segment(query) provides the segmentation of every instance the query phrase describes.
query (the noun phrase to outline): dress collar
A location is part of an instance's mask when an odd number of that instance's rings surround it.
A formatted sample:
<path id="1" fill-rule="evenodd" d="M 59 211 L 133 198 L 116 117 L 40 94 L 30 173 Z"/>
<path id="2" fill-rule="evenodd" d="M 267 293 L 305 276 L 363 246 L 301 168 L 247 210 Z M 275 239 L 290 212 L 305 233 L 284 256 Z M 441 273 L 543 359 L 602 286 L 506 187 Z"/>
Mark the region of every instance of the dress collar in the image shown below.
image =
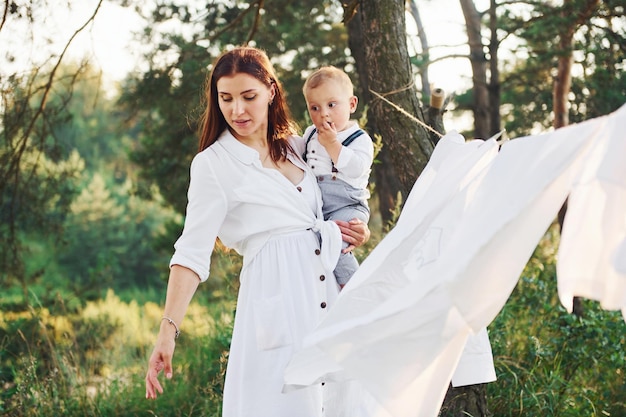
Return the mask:
<path id="1" fill-rule="evenodd" d="M 256 150 L 242 143 L 234 137 L 230 131 L 227 128 L 218 138 L 214 145 L 221 146 L 231 155 L 246 165 L 250 165 L 259 160 L 259 155 Z"/>
<path id="2" fill-rule="evenodd" d="M 212 146 L 220 146 L 230 154 L 244 164 L 251 165 L 256 162 L 260 161 L 258 152 L 254 149 L 242 143 L 234 137 L 231 132 L 227 129 L 219 136 L 217 140 Z M 297 157 L 291 154 L 287 156 L 294 164 L 304 170 L 307 165 Z M 291 146 L 295 146 L 292 142 Z"/>

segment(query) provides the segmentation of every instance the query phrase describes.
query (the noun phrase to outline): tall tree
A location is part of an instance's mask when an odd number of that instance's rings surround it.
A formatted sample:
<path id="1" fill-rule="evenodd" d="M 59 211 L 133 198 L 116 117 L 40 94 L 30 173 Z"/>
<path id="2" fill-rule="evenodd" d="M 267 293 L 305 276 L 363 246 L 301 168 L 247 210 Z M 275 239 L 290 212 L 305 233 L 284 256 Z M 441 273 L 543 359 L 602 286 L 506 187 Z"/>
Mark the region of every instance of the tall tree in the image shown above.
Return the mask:
<path id="1" fill-rule="evenodd" d="M 498 31 L 497 0 L 490 0 L 489 15 L 489 25 L 490 37 L 488 51 L 489 49 L 489 80 L 488 84 L 489 120 L 489 137 L 501 131 L 500 98 L 500 86 L 499 55 L 500 41 L 498 35 Z"/>
<path id="2" fill-rule="evenodd" d="M 460 0 L 461 6 L 465 20 L 467 29 L 468 43 L 470 51 L 469 57 L 472 70 L 472 91 L 473 103 L 472 108 L 474 116 L 474 137 L 485 139 L 491 136 L 490 127 L 490 106 L 489 99 L 490 97 L 487 78 L 487 60 L 481 34 L 482 26 L 481 17 L 472 0 Z"/>
<path id="3" fill-rule="evenodd" d="M 595 9 L 599 4 L 601 0 L 565 0 L 563 5 L 557 13 L 560 22 L 557 26 L 558 28 L 558 39 L 557 46 L 558 56 L 557 73 L 554 81 L 553 96 L 554 128 L 559 128 L 569 125 L 568 104 L 568 97 L 571 90 L 574 41 L 574 35 L 581 25 L 585 24 L 594 13 Z"/>
<path id="4" fill-rule="evenodd" d="M 384 169 L 384 179 L 396 174 L 400 186 L 399 190 L 403 198 L 407 196 L 415 180 L 426 164 L 433 150 L 433 142 L 428 131 L 424 127 L 426 119 L 413 82 L 407 45 L 404 11 L 404 1 L 393 1 L 359 0 L 344 5 L 344 15 L 348 23 L 350 38 L 350 45 L 353 51 L 361 84 L 368 87 L 371 106 L 368 115 L 368 128 L 372 133 L 382 135 L 384 156 L 392 163 L 393 171 L 386 167 L 377 166 L 376 186 L 379 193 L 381 185 L 378 181 L 381 176 L 380 169 Z M 442 411 L 446 416 L 466 415 L 487 416 L 486 397 L 486 386 L 482 384 L 450 390 L 443 404 Z M 413 116 L 414 121 L 396 107 L 390 106 L 388 102 L 392 102 L 405 112 Z"/>
<path id="5" fill-rule="evenodd" d="M 381 217 L 384 223 L 388 224 L 392 221 L 401 187 L 392 162 L 391 162 L 388 148 L 384 144 L 377 156 L 378 163 L 373 166 L 373 175 L 375 179 L 375 196 L 378 200 Z M 371 103 L 373 95 L 370 91 L 369 80 L 366 69 L 367 61 L 365 54 L 363 33 L 362 26 L 362 19 L 353 17 L 360 15 L 360 9 L 357 8 L 351 12 L 346 23 L 349 35 L 348 43 L 352 54 L 355 60 L 356 74 L 358 80 L 357 88 L 361 103 Z M 377 119 L 373 117 L 368 117 L 367 124 L 368 131 L 373 135 L 378 131 L 377 124 Z"/>
<path id="6" fill-rule="evenodd" d="M 421 89 L 422 97 L 426 98 L 430 98 L 431 94 L 430 87 L 431 89 L 428 70 L 430 62 L 430 48 L 426 31 L 425 31 L 418 5 L 417 4 L 417 0 L 409 0 L 407 6 L 416 25 L 418 38 L 420 43 L 421 55 L 419 56 L 415 56 L 413 60 L 418 70 L 421 81 Z"/>
<path id="7" fill-rule="evenodd" d="M 372 94 L 367 118 L 373 122 L 368 128 L 371 134 L 382 136 L 383 148 L 392 164 L 400 186 L 399 190 L 404 201 L 418 176 L 427 163 L 433 148 L 428 132 L 424 127 L 424 117 L 411 70 L 406 37 L 405 4 L 403 0 L 396 0 L 383 2 L 371 0 L 355 0 L 349 3 L 344 3 L 344 20 L 358 19 L 352 28 L 360 29 L 361 34 L 355 34 L 362 43 L 351 47 L 362 49 L 362 53 L 354 54 L 360 79 L 364 79 L 368 89 Z M 422 122 L 418 124 L 397 109 L 402 109 Z M 388 103 L 392 102 L 397 108 Z"/>

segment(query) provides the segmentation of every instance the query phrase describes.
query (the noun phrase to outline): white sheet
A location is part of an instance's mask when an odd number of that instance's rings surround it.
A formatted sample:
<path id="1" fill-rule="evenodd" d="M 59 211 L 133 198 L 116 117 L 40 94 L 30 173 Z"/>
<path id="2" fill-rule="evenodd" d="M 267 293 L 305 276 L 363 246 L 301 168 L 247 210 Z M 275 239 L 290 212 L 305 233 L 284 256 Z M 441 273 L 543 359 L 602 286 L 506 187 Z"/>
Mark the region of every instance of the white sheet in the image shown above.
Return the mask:
<path id="1" fill-rule="evenodd" d="M 285 373 L 286 387 L 306 386 L 322 379 L 358 379 L 393 417 L 436 416 L 469 335 L 483 330 L 503 307 L 533 251 L 568 195 L 572 191 L 573 214 L 568 214 L 566 225 L 587 221 L 584 189 L 580 187 L 583 172 L 605 184 L 617 178 L 618 187 L 603 187 L 607 202 L 592 211 L 596 223 L 601 212 L 604 229 L 623 226 L 623 209 L 610 216 L 614 203 L 624 204 L 621 168 L 626 165 L 625 138 L 616 127 L 626 123 L 626 106 L 611 115 L 563 128 L 551 133 L 521 138 L 505 143 L 498 154 L 494 141 L 463 143 L 454 132 L 440 141 L 428 165 L 415 184 L 396 226 L 372 252 L 340 295 L 338 301 L 318 328 L 305 341 L 305 347 L 292 360 Z M 618 232 L 610 244 L 609 256 L 595 258 L 604 266 L 621 274 L 616 283 L 623 284 L 626 247 L 623 237 Z M 617 284 L 611 289 L 618 292 L 611 308 L 626 308 L 626 291 Z M 564 235 L 564 241 L 583 239 L 595 230 L 593 223 L 576 234 Z M 593 169 L 593 160 L 611 161 L 616 170 Z M 577 295 L 580 287 L 570 284 L 567 297 Z M 592 281 L 604 281 L 601 277 L 591 274 Z M 591 292 L 583 295 L 595 298 L 600 292 Z M 560 260 L 560 272 L 567 266 Z M 572 255 L 581 262 L 581 256 Z"/>

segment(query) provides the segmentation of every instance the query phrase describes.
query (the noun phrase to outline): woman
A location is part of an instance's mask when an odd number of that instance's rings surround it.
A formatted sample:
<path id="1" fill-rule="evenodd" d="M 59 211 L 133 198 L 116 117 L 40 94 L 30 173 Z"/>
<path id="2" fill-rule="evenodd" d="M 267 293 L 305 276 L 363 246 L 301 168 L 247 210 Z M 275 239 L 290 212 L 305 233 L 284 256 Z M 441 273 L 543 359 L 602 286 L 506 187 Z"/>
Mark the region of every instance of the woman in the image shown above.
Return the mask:
<path id="1" fill-rule="evenodd" d="M 362 244 L 369 236 L 369 229 L 361 222 L 323 222 L 320 192 L 314 177 L 300 157 L 304 149 L 302 139 L 295 137 L 295 129 L 287 108 L 283 91 L 267 56 L 256 48 L 240 47 L 224 53 L 216 60 L 206 84 L 207 104 L 202 123 L 199 152 L 192 162 L 187 211 L 183 233 L 175 244 L 175 252 L 170 262 L 170 272 L 163 318 L 146 377 L 146 398 L 154 399 L 163 390 L 157 378 L 161 370 L 169 379 L 172 375 L 171 361 L 180 324 L 198 284 L 208 278 L 210 257 L 216 238 L 243 255 L 239 294 L 223 397 L 223 417 L 310 417 L 326 415 L 346 415 L 339 405 L 330 405 L 327 399 L 335 396 L 334 404 L 344 404 L 342 386 L 322 383 L 283 394 L 283 370 L 305 335 L 314 328 L 337 297 L 338 287 L 332 273 L 341 248 L 342 239 L 353 245 Z"/>

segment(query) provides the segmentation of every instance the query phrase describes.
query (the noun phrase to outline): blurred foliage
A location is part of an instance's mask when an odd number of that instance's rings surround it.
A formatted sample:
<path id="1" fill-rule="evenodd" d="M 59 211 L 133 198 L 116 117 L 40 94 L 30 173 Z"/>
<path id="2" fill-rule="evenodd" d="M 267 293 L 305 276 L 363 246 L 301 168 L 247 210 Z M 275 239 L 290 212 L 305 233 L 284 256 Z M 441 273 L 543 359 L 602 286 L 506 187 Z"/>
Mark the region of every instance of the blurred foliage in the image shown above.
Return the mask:
<path id="1" fill-rule="evenodd" d="M 498 23 L 504 36 L 516 39 L 507 41 L 515 44 L 514 51 L 501 53 L 501 57 L 508 53 L 512 58 L 503 62 L 501 85 L 502 116 L 504 127 L 512 138 L 551 128 L 552 124 L 552 90 L 559 54 L 563 54 L 557 44 L 562 28 L 587 2 L 583 1 L 571 1 L 562 3 L 537 2 L 516 8 L 502 7 Z M 572 84 L 569 99 L 569 122 L 575 123 L 610 113 L 626 103 L 626 78 L 624 74 L 624 57 L 626 53 L 626 2 L 622 0 L 600 1 L 591 18 L 575 31 L 572 48 L 573 56 Z"/>
<path id="2" fill-rule="evenodd" d="M 0 282 L 20 285 L 24 288 L 32 278 L 26 277 L 26 270 L 23 260 L 28 251 L 22 239 L 24 234 L 44 230 L 52 234 L 58 234 L 62 227 L 67 209 L 73 198 L 79 191 L 79 178 L 84 162 L 76 152 L 63 153 L 53 131 L 54 126 L 66 123 L 68 116 L 66 112 L 71 93 L 66 90 L 58 94 L 59 99 L 45 104 L 45 92 L 41 89 L 42 77 L 34 71 L 4 79 L 0 84 L 1 111 L 0 128 Z M 64 90 L 61 81 L 58 89 Z"/>
<path id="3" fill-rule="evenodd" d="M 576 0 L 565 2 L 537 2 L 519 3 L 514 6 L 504 3 L 497 5 L 500 80 L 501 118 L 503 127 L 511 138 L 526 136 L 550 129 L 553 123 L 553 87 L 557 71 L 557 60 L 563 52 L 559 50 L 558 43 L 560 32 L 571 17 L 577 15 L 577 11 L 589 2 Z M 573 63 L 571 91 L 569 95 L 569 122 L 575 123 L 611 113 L 626 102 L 626 78 L 624 74 L 626 50 L 626 0 L 604 0 L 599 2 L 591 18 L 582 24 L 575 33 L 572 47 Z M 455 113 L 461 113 L 472 108 L 472 88 L 454 97 Z"/>
<path id="4" fill-rule="evenodd" d="M 4 92 L 4 98 L 25 96 L 23 100 L 5 101 L 4 126 L 0 156 L 6 163 L 0 194 L 1 198 L 0 280 L 6 287 L 6 301 L 18 307 L 29 299 L 28 291 L 33 290 L 42 297 L 41 303 L 48 306 L 60 293 L 68 299 L 81 300 L 71 306 L 102 297 L 108 288 L 148 287 L 160 284 L 165 278 L 167 261 L 171 253 L 171 223 L 179 230 L 182 220 L 161 197 L 158 188 L 149 188 L 149 198 L 139 197 L 135 168 L 126 155 L 136 142 L 132 129 L 124 133 L 121 129 L 123 115 L 114 109 L 115 98 L 105 98 L 100 77 L 87 67 L 77 68 L 69 65 L 60 67 L 54 89 L 50 91 L 45 111 L 48 116 L 35 120 L 33 129 L 29 135 L 11 133 L 12 123 L 26 123 L 24 114 L 33 114 L 39 102 L 37 94 L 28 93 L 25 89 L 34 87 L 39 82 L 37 77 L 22 79 Z M 168 245 L 161 253 L 162 235 L 167 235 Z"/>
<path id="5" fill-rule="evenodd" d="M 166 260 L 159 256 L 155 256 L 154 239 L 166 232 L 164 222 L 178 219 L 159 196 L 158 190 L 154 189 L 151 200 L 144 200 L 132 194 L 132 183 L 128 181 L 122 185 L 106 184 L 102 176 L 96 173 L 81 193 L 73 202 L 64 229 L 65 243 L 55 251 L 57 260 L 65 276 L 81 277 L 79 282 L 82 287 L 86 285 L 95 297 L 99 296 L 108 288 L 124 289 L 134 286 L 142 288 L 158 285 L 162 282 Z"/>

